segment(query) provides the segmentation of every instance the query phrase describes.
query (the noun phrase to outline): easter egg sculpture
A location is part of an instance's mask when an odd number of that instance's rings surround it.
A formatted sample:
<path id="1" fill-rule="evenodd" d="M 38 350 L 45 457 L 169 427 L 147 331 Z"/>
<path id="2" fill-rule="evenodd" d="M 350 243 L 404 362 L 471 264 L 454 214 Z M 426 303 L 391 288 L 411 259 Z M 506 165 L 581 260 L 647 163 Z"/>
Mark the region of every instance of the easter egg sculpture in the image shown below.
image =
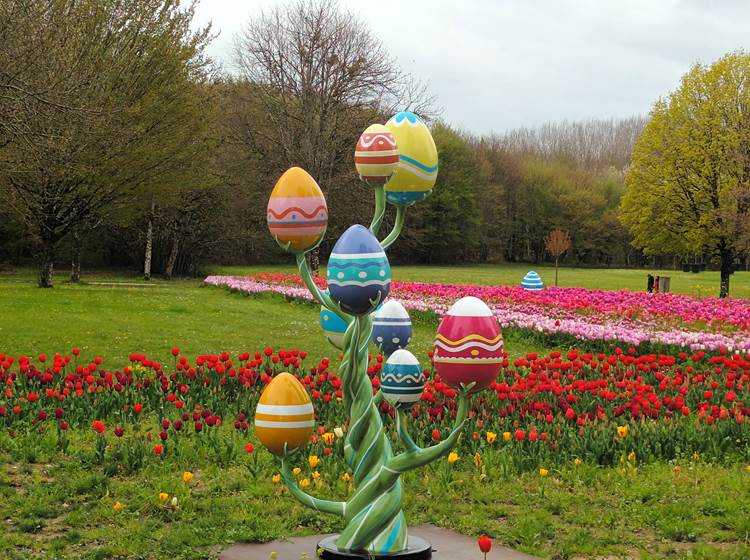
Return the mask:
<path id="1" fill-rule="evenodd" d="M 406 310 L 400 302 L 389 298 L 380 309 L 375 312 L 373 319 L 372 341 L 383 353 L 384 355 L 389 356 L 398 350 L 405 348 L 411 340 L 412 334 L 412 325 L 411 320 Z"/>
<path id="2" fill-rule="evenodd" d="M 361 177 L 373 186 L 376 208 L 369 228 L 356 224 L 344 232 L 335 244 L 327 266 L 328 292 L 324 291 L 312 277 L 304 254 L 321 242 L 327 218 L 326 204 L 315 182 L 302 170 L 293 168 L 285 173 L 274 188 L 269 205 L 269 229 L 283 249 L 293 252 L 303 281 L 315 300 L 322 305 L 321 324 L 330 341 L 343 349 L 338 375 L 349 424 L 343 448 L 345 462 L 351 467 L 351 494 L 346 501 L 325 500 L 308 494 L 299 484 L 291 469 L 300 462 L 295 457 L 313 425 L 312 407 L 297 379 L 288 374 L 279 374 L 263 392 L 255 418 L 259 440 L 281 459 L 281 477 L 295 499 L 319 512 L 338 515 L 345 519 L 342 532 L 319 541 L 319 552 L 323 559 L 387 558 L 430 559 L 431 544 L 408 533 L 402 502 L 401 474 L 447 456 L 456 443 L 467 418 L 472 390 L 488 376 L 478 375 L 475 361 L 456 362 L 445 377 L 458 387 L 453 430 L 445 439 L 427 447 L 419 447 L 410 436 L 408 405 L 421 397 L 424 379 L 416 358 L 403 348 L 411 338 L 411 324 L 407 313 L 398 302 L 387 301 L 391 286 L 391 271 L 386 251 L 400 235 L 408 207 L 429 195 L 435 183 L 438 162 L 436 149 L 427 127 L 415 114 L 403 112 L 393 117 L 385 126 L 371 126 L 362 136 L 355 152 L 355 164 Z M 380 390 L 374 392 L 368 352 L 371 339 L 389 356 L 383 368 Z M 405 450 L 396 454 L 380 408 L 384 400 L 395 404 L 396 430 Z M 502 343 L 498 333 L 481 332 L 480 358 L 497 352 Z M 392 230 L 380 242 L 378 236 L 388 201 L 396 206 L 396 217 Z M 442 342 L 460 352 L 466 342 L 454 339 L 460 335 L 448 330 Z M 386 130 L 395 138 L 396 147 L 390 143 Z M 483 326 L 487 317 L 475 318 Z M 470 374 L 460 372 L 465 365 Z"/>
<path id="3" fill-rule="evenodd" d="M 271 193 L 267 209 L 267 221 L 269 230 L 280 245 L 285 246 L 290 252 L 305 252 L 315 247 L 322 239 L 327 228 L 328 214 L 326 202 L 320 187 L 308 173 L 299 167 L 292 167 L 280 177 Z"/>
<path id="4" fill-rule="evenodd" d="M 332 345 L 340 350 L 343 349 L 344 337 L 347 326 L 347 322 L 337 314 L 324 306 L 321 306 L 320 315 L 320 325 L 326 338 Z"/>
<path id="5" fill-rule="evenodd" d="M 347 313 L 357 315 L 369 314 L 386 298 L 390 290 L 391 274 L 388 259 L 380 244 L 370 230 L 361 225 L 353 225 L 337 240 L 329 259 L 327 269 L 328 284 L 331 299 L 339 305 Z"/>
<path id="6" fill-rule="evenodd" d="M 256 408 L 255 421 L 256 434 L 263 445 L 275 455 L 282 456 L 299 448 L 308 442 L 314 426 L 314 412 L 312 403 L 304 387 L 297 378 L 285 371 L 276 375 L 266 387 L 262 393 Z"/>
<path id="7" fill-rule="evenodd" d="M 539 291 L 543 289 L 544 285 L 542 280 L 538 273 L 532 270 L 527 273 L 523 278 L 521 283 L 521 287 L 527 290 L 532 291 Z"/>
<path id="8" fill-rule="evenodd" d="M 438 158 L 436 146 L 427 126 L 418 116 L 413 113 L 404 111 L 396 114 L 385 125 L 395 138 L 399 153 L 399 164 L 389 181 L 385 185 L 387 201 L 395 205 L 410 205 L 427 197 L 431 192 L 436 182 L 438 170 Z"/>
<path id="9" fill-rule="evenodd" d="M 403 349 L 398 349 L 390 356 L 384 365 L 380 376 L 381 388 L 386 400 L 400 406 L 410 406 L 420 398 L 424 388 L 424 374 L 418 361 L 410 351 Z"/>
<path id="10" fill-rule="evenodd" d="M 399 164 L 399 153 L 394 135 L 384 126 L 379 124 L 373 124 L 362 133 L 355 149 L 355 166 L 361 179 L 367 183 L 381 185 L 389 179 Z"/>
<path id="11" fill-rule="evenodd" d="M 487 305 L 478 298 L 469 296 L 462 298 L 453 304 L 441 321 L 436 336 L 433 357 L 434 367 L 446 383 L 455 387 L 464 384 L 475 383 L 474 392 L 486 388 L 494 381 L 499 373 L 503 359 L 503 339 L 497 319 Z"/>

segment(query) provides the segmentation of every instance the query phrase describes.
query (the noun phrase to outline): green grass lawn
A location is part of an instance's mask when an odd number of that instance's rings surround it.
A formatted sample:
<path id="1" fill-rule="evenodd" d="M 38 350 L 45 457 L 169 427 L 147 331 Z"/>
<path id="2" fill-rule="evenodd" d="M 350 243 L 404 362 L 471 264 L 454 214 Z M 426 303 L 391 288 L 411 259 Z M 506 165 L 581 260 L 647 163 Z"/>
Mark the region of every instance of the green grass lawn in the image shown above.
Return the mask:
<path id="1" fill-rule="evenodd" d="M 559 273 L 559 285 L 563 287 L 577 287 L 616 290 L 624 289 L 638 291 L 645 291 L 647 273 L 671 277 L 671 291 L 700 297 L 718 296 L 719 286 L 719 273 L 715 271 L 707 271 L 695 274 L 671 270 L 560 268 Z M 393 278 L 397 280 L 465 284 L 510 285 L 520 284 L 521 279 L 529 270 L 534 269 L 540 274 L 547 285 L 554 285 L 554 267 L 525 264 L 509 264 L 505 265 L 441 266 L 401 266 L 397 265 L 393 267 Z M 211 274 L 244 275 L 262 272 L 278 272 L 297 273 L 294 266 L 271 265 L 273 266 L 218 266 L 208 267 Z M 742 272 L 733 273 L 730 282 L 730 296 L 739 298 L 750 299 L 750 272 Z"/>
<path id="2" fill-rule="evenodd" d="M 104 473 L 101 466 L 90 463 L 93 435 L 76 433 L 69 454 L 56 450 L 52 432 L 34 447 L 25 445 L 27 434 L 0 434 L 0 559 L 59 558 L 215 558 L 226 544 L 340 529 L 336 519 L 307 510 L 268 479 L 274 468 L 270 454 L 258 450 L 263 476 L 255 482 L 246 467 L 234 463 L 220 467 L 205 449 L 190 449 L 163 464 L 151 461 L 134 475 Z M 407 514 L 411 523 L 430 522 L 473 535 L 489 533 L 500 543 L 551 559 L 616 558 L 676 558 L 740 560 L 750 558 L 750 474 L 743 465 L 721 465 L 712 459 L 662 463 L 614 468 L 570 465 L 542 480 L 538 474 L 489 469 L 481 479 L 468 455 L 452 469 L 444 461 L 406 476 Z M 201 353 L 255 351 L 267 346 L 306 349 L 315 358 L 339 353 L 325 342 L 318 326 L 318 310 L 312 305 L 288 302 L 276 296 L 246 296 L 203 285 L 200 280 L 154 281 L 148 284 L 122 273 L 87 273 L 83 285 L 66 284 L 60 277 L 54 290 L 39 290 L 30 271 L 0 273 L 0 353 L 36 355 L 80 347 L 85 357 L 100 355 L 110 367 L 121 367 L 131 352 L 142 352 L 164 361 L 174 345 L 191 357 Z M 494 282 L 496 278 L 516 281 L 520 267 L 427 268 L 395 267 L 396 278 L 462 282 Z M 437 323 L 427 318 L 416 322 L 413 351 L 421 357 L 430 347 Z M 588 286 L 617 287 L 604 271 L 564 270 L 561 276 L 577 274 Z M 321 467 L 325 483 L 319 494 L 328 497 L 345 493 L 339 472 Z M 510 335 L 506 344 L 511 355 L 543 350 L 536 341 Z M 179 508 L 162 507 L 157 498 L 161 490 L 178 497 Z M 221 266 L 213 271 L 236 274 L 262 270 Z M 190 491 L 180 479 L 183 469 L 196 472 Z M 631 279 L 635 287 L 636 271 L 613 271 Z M 116 500 L 126 505 L 120 514 L 111 509 Z M 743 272 L 732 278 L 738 289 Z"/>
<path id="3" fill-rule="evenodd" d="M 85 282 L 78 285 L 59 280 L 53 289 L 43 290 L 36 287 L 31 272 L 0 274 L 0 300 L 2 304 L 2 319 L 0 323 L 0 353 L 36 355 L 43 353 L 66 352 L 78 346 L 86 357 L 101 356 L 109 366 L 122 367 L 131 353 L 146 353 L 154 359 L 164 360 L 170 357 L 170 348 L 177 346 L 188 356 L 225 351 L 235 354 L 244 351 L 258 351 L 266 347 L 307 350 L 315 359 L 325 356 L 336 358 L 339 352 L 325 340 L 319 326 L 319 309 L 309 304 L 286 301 L 275 295 L 246 296 L 217 287 L 204 286 L 200 280 L 153 281 L 149 283 L 118 273 L 84 274 Z M 420 359 L 430 350 L 438 320 L 423 318 L 415 321 L 415 334 L 411 349 Z M 524 338 L 509 336 L 506 344 L 512 354 L 541 351 L 539 344 Z"/>
<path id="4" fill-rule="evenodd" d="M 749 559 L 750 511 L 750 474 L 740 466 L 724 466 L 687 460 L 676 464 L 626 465 L 615 468 L 600 468 L 585 464 L 565 467 L 542 479 L 536 471 L 519 474 L 489 468 L 483 477 L 469 457 L 463 457 L 452 467 L 444 460 L 405 476 L 406 514 L 411 524 L 429 522 L 471 535 L 489 534 L 500 544 L 551 559 L 609 558 L 734 560 Z M 4 526 L 0 536 L 0 555 L 3 559 L 72 558 L 214 559 L 225 546 L 235 542 L 272 540 L 294 534 L 314 534 L 340 530 L 338 517 L 317 513 L 299 504 L 285 489 L 269 480 L 275 469 L 269 454 L 258 450 L 262 474 L 256 481 L 244 465 L 219 466 L 206 457 L 204 451 L 184 447 L 179 457 L 163 464 L 152 462 L 136 475 L 105 475 L 100 466 L 89 464 L 87 447 L 76 442 L 70 447 L 81 451 L 66 455 L 55 453 L 48 437 L 34 456 L 19 464 L 16 457 L 29 451 L 1 452 L 12 443 L 0 440 L 0 511 Z M 348 491 L 337 467 L 324 458 L 320 468 L 322 484 L 312 492 L 328 499 L 343 499 Z M 482 559 L 477 548 L 459 560 Z M 189 486 L 182 479 L 184 469 L 195 473 Z M 170 494 L 164 505 L 157 497 L 161 491 Z M 125 507 L 119 514 L 112 507 L 117 501 Z M 312 470 L 303 464 L 303 477 Z M 172 496 L 177 497 L 177 508 L 171 506 Z"/>

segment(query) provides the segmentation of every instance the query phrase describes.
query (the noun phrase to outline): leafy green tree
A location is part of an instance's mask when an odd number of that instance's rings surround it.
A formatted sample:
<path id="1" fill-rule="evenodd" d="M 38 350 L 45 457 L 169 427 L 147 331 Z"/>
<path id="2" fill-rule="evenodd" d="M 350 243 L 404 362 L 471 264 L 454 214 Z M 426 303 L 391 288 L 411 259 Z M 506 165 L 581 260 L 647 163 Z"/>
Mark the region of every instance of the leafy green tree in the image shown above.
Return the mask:
<path id="1" fill-rule="evenodd" d="M 438 150 L 440 165 L 436 186 L 431 196 L 419 205 L 424 205 L 424 211 L 421 216 L 421 235 L 424 260 L 429 263 L 440 262 L 467 262 L 475 259 L 480 243 L 479 231 L 481 217 L 477 202 L 477 192 L 486 182 L 474 152 L 465 138 L 453 129 L 444 124 L 436 124 L 431 131 Z"/>
<path id="2" fill-rule="evenodd" d="M 721 277 L 719 297 L 729 295 L 729 282 L 735 259 L 747 252 L 750 197 L 750 55 L 740 50 L 726 55 L 711 65 L 696 64 L 683 77 L 677 90 L 654 104 L 650 121 L 634 146 L 632 164 L 626 176 L 626 190 L 622 200 L 622 220 L 634 237 L 634 243 L 650 255 L 671 254 L 709 253 L 720 263 Z"/>
<path id="3" fill-rule="evenodd" d="M 209 124 L 198 84 L 206 79 L 206 62 L 201 53 L 208 39 L 208 29 L 191 31 L 194 5 L 183 5 L 177 0 L 51 0 L 47 2 L 11 0 L 0 5 L 10 24 L 0 27 L 6 42 L 0 42 L 0 69 L 8 60 L 15 73 L 0 72 L 0 116 L 10 107 L 23 115 L 22 122 L 16 119 L 2 129 L 7 138 L 0 145 L 0 182 L 8 189 L 10 202 L 30 226 L 39 246 L 39 286 L 51 288 L 55 250 L 60 241 L 80 227 L 110 213 L 145 186 L 201 180 L 191 172 L 204 169 L 205 141 Z"/>

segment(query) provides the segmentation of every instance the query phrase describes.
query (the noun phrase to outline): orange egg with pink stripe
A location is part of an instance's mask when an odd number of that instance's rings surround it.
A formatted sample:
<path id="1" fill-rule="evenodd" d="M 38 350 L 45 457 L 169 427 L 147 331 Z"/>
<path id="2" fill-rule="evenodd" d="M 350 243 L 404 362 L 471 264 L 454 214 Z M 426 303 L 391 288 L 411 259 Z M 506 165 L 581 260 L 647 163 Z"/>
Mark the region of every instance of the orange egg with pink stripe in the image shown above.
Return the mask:
<path id="1" fill-rule="evenodd" d="M 276 375 L 264 390 L 256 407 L 255 422 L 256 434 L 263 445 L 272 453 L 278 456 L 282 456 L 295 450 L 307 443 L 313 431 L 315 421 L 313 405 L 307 392 L 299 380 L 294 376 L 285 371 Z"/>
<path id="2" fill-rule="evenodd" d="M 328 213 L 326 201 L 320 188 L 313 178 L 305 171 L 298 167 L 292 167 L 280 177 L 273 189 L 267 207 L 267 221 L 269 230 L 280 244 L 287 245 L 291 252 L 303 252 L 312 248 L 322 239 L 327 227 Z"/>

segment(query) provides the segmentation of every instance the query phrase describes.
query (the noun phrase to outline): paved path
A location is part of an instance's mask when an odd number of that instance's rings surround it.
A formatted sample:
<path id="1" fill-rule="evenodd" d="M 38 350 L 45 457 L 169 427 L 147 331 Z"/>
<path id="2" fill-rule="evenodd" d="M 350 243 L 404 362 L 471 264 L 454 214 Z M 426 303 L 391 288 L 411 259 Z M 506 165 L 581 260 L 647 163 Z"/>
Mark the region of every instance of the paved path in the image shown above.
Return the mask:
<path id="1" fill-rule="evenodd" d="M 220 560 L 268 560 L 272 552 L 277 552 L 276 560 L 298 560 L 303 553 L 307 553 L 310 560 L 316 560 L 316 545 L 325 535 L 298 537 L 261 544 L 235 544 L 224 550 L 220 556 Z M 409 533 L 430 541 L 433 547 L 432 559 L 437 560 L 483 560 L 483 556 L 478 547 L 476 539 L 431 525 L 422 525 L 409 528 Z M 538 558 L 503 547 L 494 545 L 491 551 L 487 556 L 487 560 L 539 560 Z"/>

